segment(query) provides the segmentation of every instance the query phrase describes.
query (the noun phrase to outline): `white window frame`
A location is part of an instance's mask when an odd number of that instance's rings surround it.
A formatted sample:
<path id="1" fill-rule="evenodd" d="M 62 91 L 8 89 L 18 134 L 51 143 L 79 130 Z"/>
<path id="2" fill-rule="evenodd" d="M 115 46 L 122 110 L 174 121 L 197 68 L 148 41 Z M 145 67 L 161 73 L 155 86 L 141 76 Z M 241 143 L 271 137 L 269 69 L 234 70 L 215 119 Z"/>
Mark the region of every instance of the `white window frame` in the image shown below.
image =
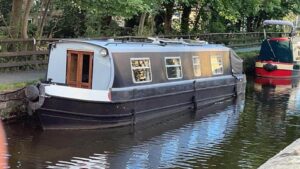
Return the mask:
<path id="1" fill-rule="evenodd" d="M 223 55 L 211 55 L 210 58 L 211 66 L 212 74 L 215 75 L 223 75 L 224 73 L 224 60 L 223 62 L 224 58 Z M 222 72 L 220 73 L 215 73 L 212 66 L 213 64 L 212 63 L 212 59 L 213 57 L 220 58 L 221 58 L 222 62 Z"/>
<path id="2" fill-rule="evenodd" d="M 295 61 L 300 61 L 300 45 L 299 47 L 298 45 L 297 50 Z"/>
<path id="3" fill-rule="evenodd" d="M 202 75 L 201 65 L 201 61 L 200 56 L 192 56 L 193 68 L 194 76 L 197 77 L 201 77 Z M 200 66 L 200 75 L 196 75 L 195 66 Z M 199 63 L 195 63 L 194 60 L 194 59 L 198 59 L 199 61 Z"/>
<path id="4" fill-rule="evenodd" d="M 168 80 L 182 79 L 183 77 L 183 73 L 181 61 L 181 57 L 179 56 L 174 56 L 170 57 L 166 57 L 164 58 L 165 60 L 166 75 Z M 168 73 L 167 69 L 171 67 L 180 67 L 181 73 L 181 77 L 171 78 L 168 77 Z M 179 59 L 179 63 L 180 61 L 179 65 L 167 65 L 167 64 L 166 60 L 168 59 Z"/>
<path id="5" fill-rule="evenodd" d="M 130 63 L 131 69 L 132 79 L 133 83 L 147 83 L 152 82 L 152 72 L 151 67 L 151 62 L 150 58 L 142 57 L 144 58 L 139 58 L 135 57 L 137 58 L 130 58 Z M 151 80 L 145 81 L 136 81 L 134 74 L 134 71 L 132 71 L 137 69 L 149 69 L 150 71 L 150 78 Z M 132 61 L 136 61 L 134 60 L 148 60 L 149 62 L 149 67 L 133 67 L 132 65 Z"/>

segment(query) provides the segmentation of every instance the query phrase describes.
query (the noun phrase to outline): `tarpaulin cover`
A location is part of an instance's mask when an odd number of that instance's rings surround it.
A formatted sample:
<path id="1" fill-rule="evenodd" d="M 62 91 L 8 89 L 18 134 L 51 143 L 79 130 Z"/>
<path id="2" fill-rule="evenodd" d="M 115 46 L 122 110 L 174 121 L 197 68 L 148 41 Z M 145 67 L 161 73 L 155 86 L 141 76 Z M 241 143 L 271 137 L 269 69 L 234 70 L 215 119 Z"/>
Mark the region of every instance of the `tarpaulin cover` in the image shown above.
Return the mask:
<path id="1" fill-rule="evenodd" d="M 263 23 L 264 26 L 269 25 L 285 25 L 289 26 L 294 27 L 293 23 L 288 21 L 276 20 L 265 20 Z"/>
<path id="2" fill-rule="evenodd" d="M 290 36 L 295 36 L 296 34 L 296 29 L 293 23 L 289 21 L 275 20 L 265 20 L 263 23 L 264 26 L 271 25 L 281 25 L 285 26 L 283 25 L 289 26 L 291 27 L 291 31 Z"/>
<path id="3" fill-rule="evenodd" d="M 239 74 L 243 73 L 243 61 L 232 49 L 230 52 L 230 56 L 232 68 L 232 73 L 235 74 Z"/>
<path id="4" fill-rule="evenodd" d="M 267 40 L 264 40 L 261 46 L 260 54 L 259 55 L 257 59 L 257 60 L 266 61 L 275 61 L 287 63 L 291 63 L 293 62 L 292 45 L 290 42 L 290 40 L 286 41 L 279 41 L 271 40 L 265 39 Z M 274 54 L 272 53 L 274 52 Z M 273 52 L 272 51 L 273 49 Z"/>

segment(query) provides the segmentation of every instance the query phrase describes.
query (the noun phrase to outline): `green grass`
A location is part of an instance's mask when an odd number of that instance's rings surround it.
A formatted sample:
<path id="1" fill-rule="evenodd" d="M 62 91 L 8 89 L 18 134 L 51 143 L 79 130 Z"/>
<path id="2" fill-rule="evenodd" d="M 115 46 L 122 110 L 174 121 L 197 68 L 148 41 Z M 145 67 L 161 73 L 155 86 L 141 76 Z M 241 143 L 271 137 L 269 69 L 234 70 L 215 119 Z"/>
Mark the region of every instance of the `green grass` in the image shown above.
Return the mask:
<path id="1" fill-rule="evenodd" d="M 237 52 L 238 56 L 242 58 L 243 59 L 251 58 L 256 57 L 259 53 L 259 51 L 252 51 L 250 52 Z"/>
<path id="2" fill-rule="evenodd" d="M 244 63 L 243 61 L 244 72 L 249 75 L 253 75 L 255 71 L 255 59 L 256 57 L 259 53 L 259 51 L 252 51 L 250 52 L 239 52 L 237 53 L 240 58 L 243 59 Z"/>
<path id="3" fill-rule="evenodd" d="M 11 91 L 19 89 L 24 87 L 38 82 L 39 81 L 31 81 L 27 82 L 21 82 L 9 84 L 0 84 L 0 93 L 3 92 L 7 91 Z"/>

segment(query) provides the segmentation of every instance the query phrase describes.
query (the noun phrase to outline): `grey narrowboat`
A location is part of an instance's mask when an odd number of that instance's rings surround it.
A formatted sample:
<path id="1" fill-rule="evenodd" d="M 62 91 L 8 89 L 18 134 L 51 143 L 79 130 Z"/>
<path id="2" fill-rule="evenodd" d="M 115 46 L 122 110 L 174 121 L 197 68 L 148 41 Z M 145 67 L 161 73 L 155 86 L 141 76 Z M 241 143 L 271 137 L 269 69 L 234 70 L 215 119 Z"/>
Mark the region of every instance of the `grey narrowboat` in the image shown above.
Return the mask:
<path id="1" fill-rule="evenodd" d="M 170 116 L 186 110 L 197 110 L 202 106 L 215 103 L 244 93 L 246 79 L 243 73 L 242 60 L 230 48 L 220 45 L 196 42 L 188 42 L 181 40 L 171 40 L 152 38 L 150 42 L 137 42 L 119 41 L 111 39 L 107 40 L 62 40 L 50 45 L 49 64 L 45 81 L 35 86 L 29 86 L 26 91 L 26 95 L 29 101 L 29 112 L 34 112 L 39 118 L 43 129 L 88 129 L 116 127 L 134 124 Z"/>

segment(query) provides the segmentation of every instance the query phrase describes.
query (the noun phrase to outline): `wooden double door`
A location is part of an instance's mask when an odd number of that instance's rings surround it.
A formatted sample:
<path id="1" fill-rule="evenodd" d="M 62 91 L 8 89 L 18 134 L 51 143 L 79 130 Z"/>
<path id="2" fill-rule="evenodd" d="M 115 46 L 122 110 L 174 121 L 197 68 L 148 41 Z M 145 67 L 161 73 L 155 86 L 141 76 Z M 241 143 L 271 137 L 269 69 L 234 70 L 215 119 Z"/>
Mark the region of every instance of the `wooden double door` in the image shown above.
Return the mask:
<path id="1" fill-rule="evenodd" d="M 67 53 L 67 71 L 66 75 L 67 79 L 67 85 L 70 86 L 74 87 L 91 89 L 92 87 L 92 79 L 93 61 L 93 57 L 94 53 L 92 52 L 82 51 L 78 51 L 68 50 Z"/>

